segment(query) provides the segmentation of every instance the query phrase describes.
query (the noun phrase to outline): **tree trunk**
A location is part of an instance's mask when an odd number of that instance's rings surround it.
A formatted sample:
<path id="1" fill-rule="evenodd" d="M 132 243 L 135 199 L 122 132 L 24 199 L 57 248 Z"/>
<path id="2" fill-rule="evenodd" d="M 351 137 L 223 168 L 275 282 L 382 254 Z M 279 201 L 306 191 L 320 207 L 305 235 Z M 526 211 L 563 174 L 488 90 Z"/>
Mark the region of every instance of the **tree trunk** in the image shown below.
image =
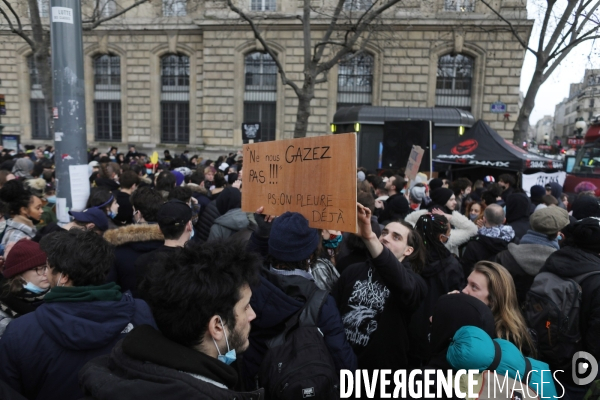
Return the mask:
<path id="1" fill-rule="evenodd" d="M 535 99 L 540 88 L 543 83 L 542 76 L 543 78 L 543 70 L 536 69 L 530 83 L 516 122 L 513 132 L 514 133 L 513 142 L 515 145 L 522 146 L 523 141 L 528 137 L 526 136 L 530 126 L 529 119 L 532 111 L 535 105 Z"/>
<path id="2" fill-rule="evenodd" d="M 312 90 L 307 94 L 305 89 L 302 95 L 298 96 L 299 102 L 297 112 L 297 119 L 295 125 L 294 134 L 294 138 L 302 138 L 306 137 L 308 126 L 308 120 L 310 116 L 310 105 L 311 101 L 314 97 L 313 90 Z"/>

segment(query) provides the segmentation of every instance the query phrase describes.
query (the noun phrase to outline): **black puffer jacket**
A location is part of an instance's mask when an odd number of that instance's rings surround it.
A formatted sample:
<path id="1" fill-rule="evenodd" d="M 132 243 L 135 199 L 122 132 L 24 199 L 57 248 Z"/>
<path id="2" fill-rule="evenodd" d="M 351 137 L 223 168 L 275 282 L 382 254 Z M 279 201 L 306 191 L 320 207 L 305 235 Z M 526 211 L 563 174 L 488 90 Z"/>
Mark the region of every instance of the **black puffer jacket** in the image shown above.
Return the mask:
<path id="1" fill-rule="evenodd" d="M 522 236 L 526 234 L 529 229 L 531 229 L 529 219 L 531 212 L 531 200 L 523 193 L 514 193 L 507 197 L 506 202 L 506 224 L 512 227 L 515 232 L 515 242 L 518 244 Z"/>
<path id="2" fill-rule="evenodd" d="M 482 235 L 478 235 L 468 243 L 461 259 L 465 279 L 467 278 L 472 271 L 475 264 L 480 261 L 485 260 L 491 261 L 501 252 L 507 249 L 509 243 L 503 239 L 490 237 Z"/>
<path id="3" fill-rule="evenodd" d="M 207 241 L 210 234 L 210 230 L 215 220 L 222 214 L 220 214 L 216 204 L 216 200 L 212 200 L 206 207 L 200 216 L 196 226 L 198 241 L 202 243 Z"/>
<path id="4" fill-rule="evenodd" d="M 593 355 L 597 360 L 600 359 L 600 317 L 600 273 L 587 278 L 581 283 L 582 291 L 582 300 L 580 312 L 580 324 L 583 346 L 583 350 Z M 540 272 L 551 272 L 563 278 L 571 278 L 594 271 L 600 271 L 600 256 L 571 246 L 567 246 L 557 251 L 550 255 Z M 573 385 L 571 371 L 570 369 L 563 372 L 556 372 L 556 378 L 561 382 L 569 382 Z"/>
<path id="5" fill-rule="evenodd" d="M 430 323 L 430 318 L 433 312 L 434 306 L 440 297 L 454 290 L 462 290 L 465 286 L 465 280 L 462 267 L 458 259 L 448 252 L 445 255 L 441 260 L 438 255 L 432 252 L 428 262 L 421 274 L 427 285 L 428 289 L 427 295 L 417 310 L 413 315 L 410 324 L 411 354 L 411 361 L 413 368 L 420 368 L 422 363 L 427 361 L 430 356 L 429 345 Z"/>

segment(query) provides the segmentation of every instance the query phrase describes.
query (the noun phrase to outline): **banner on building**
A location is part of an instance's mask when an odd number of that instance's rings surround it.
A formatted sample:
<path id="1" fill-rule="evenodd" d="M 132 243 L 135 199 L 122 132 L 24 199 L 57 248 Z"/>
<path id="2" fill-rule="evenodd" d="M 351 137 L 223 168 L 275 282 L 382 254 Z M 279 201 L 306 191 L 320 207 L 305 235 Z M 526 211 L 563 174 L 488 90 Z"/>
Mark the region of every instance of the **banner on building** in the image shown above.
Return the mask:
<path id="1" fill-rule="evenodd" d="M 298 212 L 307 218 L 311 227 L 356 233 L 356 188 L 357 184 L 356 167 L 356 134 L 350 133 L 248 144 L 243 145 L 244 166 L 242 184 L 242 209 L 246 212 L 254 212 L 262 206 L 266 215 L 280 215 L 287 211 Z"/>
<path id="2" fill-rule="evenodd" d="M 535 185 L 545 186 L 548 183 L 552 182 L 556 182 L 563 186 L 567 175 L 565 171 L 561 171 L 559 172 L 551 173 L 547 173 L 541 172 L 533 174 L 524 174 L 522 177 L 522 187 L 525 192 L 530 196 L 530 188 Z"/>

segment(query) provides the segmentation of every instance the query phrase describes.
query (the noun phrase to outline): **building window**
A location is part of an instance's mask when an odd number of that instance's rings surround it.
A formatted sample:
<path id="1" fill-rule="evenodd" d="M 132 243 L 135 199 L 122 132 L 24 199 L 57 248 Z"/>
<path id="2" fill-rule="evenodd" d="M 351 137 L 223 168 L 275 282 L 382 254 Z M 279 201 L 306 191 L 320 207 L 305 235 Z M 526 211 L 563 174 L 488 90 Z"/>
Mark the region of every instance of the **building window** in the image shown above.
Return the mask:
<path id="1" fill-rule="evenodd" d="M 116 4 L 115 0 L 100 0 L 98 4 L 99 8 L 99 12 L 102 17 L 108 17 L 112 15 L 116 12 Z"/>
<path id="2" fill-rule="evenodd" d="M 245 82 L 244 105 L 244 123 L 261 122 L 261 141 L 268 141 L 276 139 L 276 106 L 277 84 L 277 68 L 275 62 L 268 53 L 255 52 L 246 56 L 245 61 Z"/>
<path id="3" fill-rule="evenodd" d="M 120 57 L 116 55 L 100 55 L 94 59 L 94 97 L 95 119 L 95 139 L 99 141 L 121 141 L 122 135 L 121 114 Z"/>
<path id="4" fill-rule="evenodd" d="M 186 0 L 163 0 L 162 4 L 163 6 L 163 16 L 167 17 L 178 16 L 187 16 L 186 7 Z"/>
<path id="5" fill-rule="evenodd" d="M 251 11 L 276 11 L 276 1 L 274 0 L 251 0 L 251 8 L 250 6 Z"/>
<path id="6" fill-rule="evenodd" d="M 347 11 L 352 11 L 367 10 L 371 8 L 373 4 L 373 0 L 345 0 L 343 8 Z"/>
<path id="7" fill-rule="evenodd" d="M 337 109 L 344 107 L 348 107 L 360 105 L 372 105 L 373 72 L 374 58 L 370 55 L 366 54 L 356 55 L 348 54 L 340 61 L 338 69 L 338 82 Z"/>
<path id="8" fill-rule="evenodd" d="M 31 117 L 32 139 L 50 139 L 49 120 L 49 116 L 42 90 L 40 75 L 32 56 L 28 56 L 27 61 L 29 70 L 30 82 L 30 101 Z"/>
<path id="9" fill-rule="evenodd" d="M 454 107 L 470 111 L 471 109 L 471 100 L 474 60 L 473 58 L 459 54 L 455 56 L 448 54 L 439 58 L 438 63 L 436 89 L 436 107 Z"/>
<path id="10" fill-rule="evenodd" d="M 190 73 L 188 56 L 177 54 L 169 54 L 161 58 L 161 139 L 163 143 L 189 143 L 189 79 Z"/>
<path id="11" fill-rule="evenodd" d="M 475 11 L 475 0 L 445 0 L 444 7 L 446 11 L 473 12 Z"/>

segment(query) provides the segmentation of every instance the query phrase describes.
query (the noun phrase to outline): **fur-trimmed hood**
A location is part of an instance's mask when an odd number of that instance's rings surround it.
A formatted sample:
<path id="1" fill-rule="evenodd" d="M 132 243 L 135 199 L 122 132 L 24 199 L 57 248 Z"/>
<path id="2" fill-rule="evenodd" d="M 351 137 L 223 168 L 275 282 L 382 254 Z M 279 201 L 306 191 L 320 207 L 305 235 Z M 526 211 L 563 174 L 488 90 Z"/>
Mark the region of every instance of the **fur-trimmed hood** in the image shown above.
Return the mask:
<path id="1" fill-rule="evenodd" d="M 184 186 L 188 187 L 194 192 L 200 193 L 207 196 L 210 196 L 209 192 L 204 186 L 195 184 L 193 183 L 188 183 Z"/>
<path id="2" fill-rule="evenodd" d="M 110 243 L 116 246 L 134 242 L 164 241 L 164 237 L 157 224 L 138 224 L 134 225 L 128 225 L 115 229 L 109 230 L 104 234 L 104 238 Z"/>

